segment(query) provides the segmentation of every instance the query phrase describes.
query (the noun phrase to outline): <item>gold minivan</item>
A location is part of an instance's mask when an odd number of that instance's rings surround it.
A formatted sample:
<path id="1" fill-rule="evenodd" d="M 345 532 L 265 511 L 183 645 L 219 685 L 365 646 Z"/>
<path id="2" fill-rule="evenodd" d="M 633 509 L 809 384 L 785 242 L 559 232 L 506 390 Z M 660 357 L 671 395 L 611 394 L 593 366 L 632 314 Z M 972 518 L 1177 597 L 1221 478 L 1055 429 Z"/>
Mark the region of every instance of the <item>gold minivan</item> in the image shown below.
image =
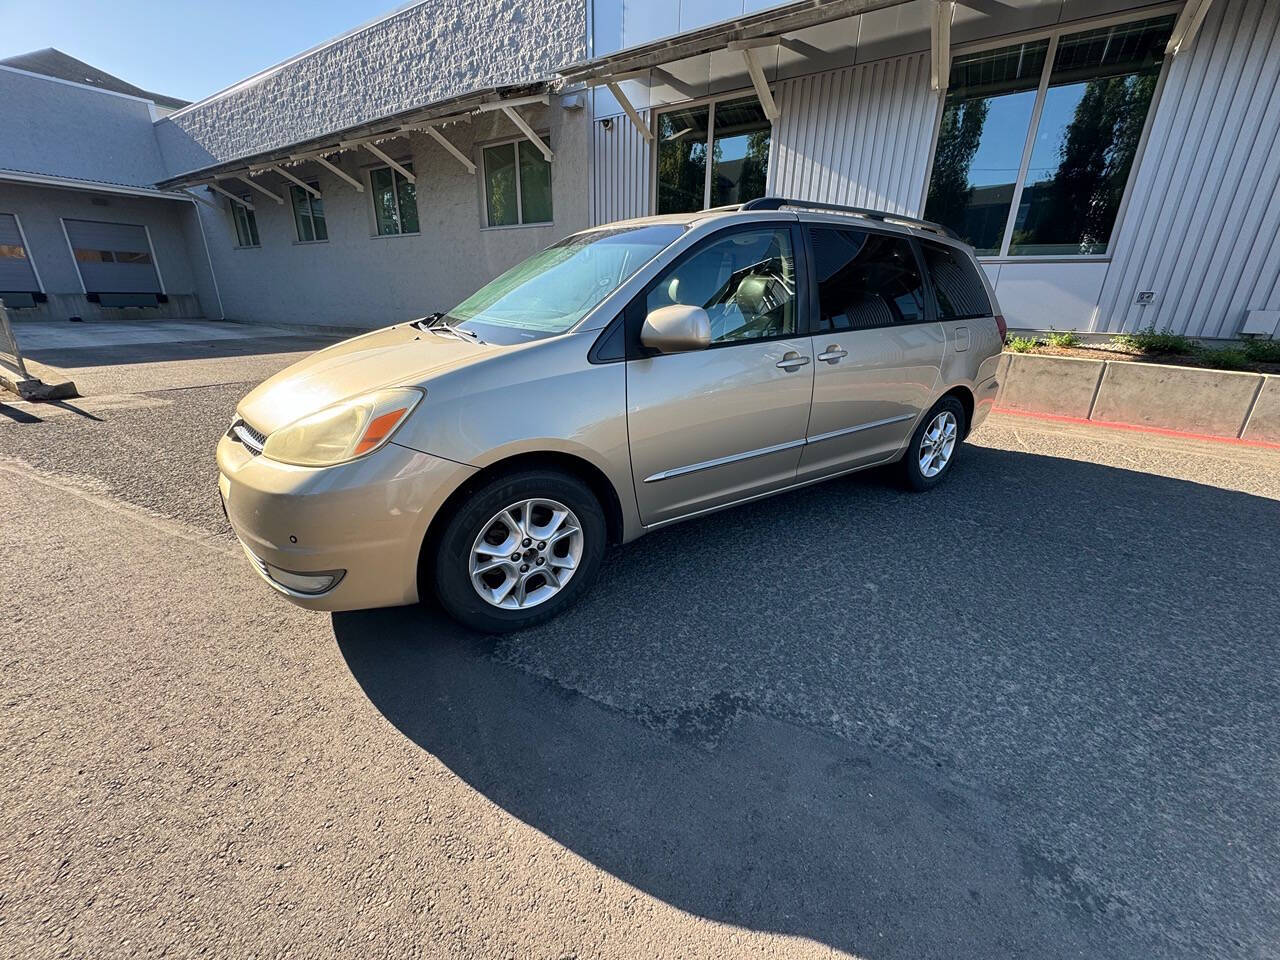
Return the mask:
<path id="1" fill-rule="evenodd" d="M 307 609 L 340 610 L 413 603 L 433 592 L 450 615 L 475 629 L 500 633 L 553 617 L 587 591 L 607 547 L 680 520 L 876 465 L 896 462 L 907 486 L 925 491 L 947 477 L 964 437 L 982 422 L 994 402 L 996 365 L 1006 331 L 991 288 L 972 251 L 941 226 L 885 213 L 768 198 L 729 208 L 616 223 L 572 235 L 511 269 L 444 314 L 375 331 L 329 347 L 275 375 L 243 398 L 217 452 L 221 494 L 230 523 L 255 568 L 273 588 Z"/>

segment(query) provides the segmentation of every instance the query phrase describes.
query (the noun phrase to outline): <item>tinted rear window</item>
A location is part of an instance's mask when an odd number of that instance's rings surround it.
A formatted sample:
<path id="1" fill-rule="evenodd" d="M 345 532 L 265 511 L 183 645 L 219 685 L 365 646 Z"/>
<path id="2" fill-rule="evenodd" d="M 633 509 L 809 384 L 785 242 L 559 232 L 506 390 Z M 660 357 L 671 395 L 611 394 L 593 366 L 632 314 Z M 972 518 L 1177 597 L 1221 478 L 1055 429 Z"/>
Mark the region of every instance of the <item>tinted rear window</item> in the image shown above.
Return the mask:
<path id="1" fill-rule="evenodd" d="M 927 269 L 931 278 L 937 301 L 939 321 L 968 319 L 992 315 L 991 305 L 981 278 L 977 274 L 977 268 L 969 257 L 945 247 L 924 241 L 921 245 Z"/>
<path id="2" fill-rule="evenodd" d="M 916 259 L 908 241 L 902 238 L 862 230 L 814 227 L 810 231 L 812 237 L 819 302 L 818 331 L 861 330 L 923 321 L 925 317 L 923 284 Z"/>

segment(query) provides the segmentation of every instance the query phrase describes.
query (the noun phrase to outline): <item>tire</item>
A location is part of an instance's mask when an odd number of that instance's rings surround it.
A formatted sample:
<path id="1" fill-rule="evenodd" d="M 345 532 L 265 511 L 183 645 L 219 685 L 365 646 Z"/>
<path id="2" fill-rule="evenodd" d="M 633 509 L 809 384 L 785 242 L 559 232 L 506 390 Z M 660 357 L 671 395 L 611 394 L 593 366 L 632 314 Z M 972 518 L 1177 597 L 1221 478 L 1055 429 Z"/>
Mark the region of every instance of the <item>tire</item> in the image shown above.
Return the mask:
<path id="1" fill-rule="evenodd" d="M 943 481 L 951 471 L 967 428 L 967 419 L 963 405 L 955 396 L 944 396 L 924 415 L 912 435 L 900 465 L 903 482 L 908 489 L 920 492 L 931 489 Z M 936 437 L 933 433 L 933 429 L 940 421 L 943 432 Z M 923 462 L 927 452 L 930 456 L 927 468 Z M 930 473 L 940 461 L 942 466 L 935 473 Z M 945 440 L 946 436 L 950 438 L 949 446 Z"/>
<path id="2" fill-rule="evenodd" d="M 555 471 L 532 469 L 498 477 L 472 493 L 450 519 L 438 541 L 434 554 L 432 574 L 439 602 L 451 616 L 469 628 L 486 633 L 503 633 L 531 627 L 557 616 L 580 598 L 589 588 L 599 570 L 608 537 L 604 510 L 588 486 L 573 476 Z M 558 527 L 552 527 L 560 508 L 568 511 Z M 539 531 L 551 531 L 545 540 L 536 539 Z M 484 587 L 491 599 L 482 598 L 479 587 Z M 579 537 L 570 532 L 575 518 Z M 512 529 L 509 520 L 514 520 L 519 529 Z M 503 553 L 492 552 L 504 545 Z"/>

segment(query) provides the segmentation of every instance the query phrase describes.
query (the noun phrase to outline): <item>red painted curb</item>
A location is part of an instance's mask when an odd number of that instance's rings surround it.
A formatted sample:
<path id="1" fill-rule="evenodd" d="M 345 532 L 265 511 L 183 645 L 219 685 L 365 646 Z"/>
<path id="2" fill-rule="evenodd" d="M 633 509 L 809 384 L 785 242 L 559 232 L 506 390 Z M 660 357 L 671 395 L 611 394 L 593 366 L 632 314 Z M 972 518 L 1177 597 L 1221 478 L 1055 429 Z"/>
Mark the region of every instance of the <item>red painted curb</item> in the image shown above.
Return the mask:
<path id="1" fill-rule="evenodd" d="M 1232 445 L 1280 450 L 1280 444 L 1248 439 L 1224 437 L 1176 430 L 1165 428 L 1083 418 L 1043 413 L 1035 413 L 994 406 L 991 412 L 1049 421 L 1076 424 L 1180 438 L 1208 441 Z"/>

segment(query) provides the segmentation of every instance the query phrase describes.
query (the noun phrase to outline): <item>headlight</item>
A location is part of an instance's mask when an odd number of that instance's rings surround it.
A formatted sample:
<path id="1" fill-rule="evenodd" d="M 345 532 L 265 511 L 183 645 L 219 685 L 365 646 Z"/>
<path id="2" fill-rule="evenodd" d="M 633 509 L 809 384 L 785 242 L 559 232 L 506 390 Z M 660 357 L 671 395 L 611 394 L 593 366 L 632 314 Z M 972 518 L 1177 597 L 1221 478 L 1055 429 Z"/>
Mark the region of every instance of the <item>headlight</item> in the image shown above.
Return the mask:
<path id="1" fill-rule="evenodd" d="M 383 446 L 424 396 L 423 391 L 408 386 L 371 392 L 323 409 L 279 429 L 267 436 L 262 455 L 278 461 L 301 466 L 326 466 L 345 462 L 371 453 Z"/>

